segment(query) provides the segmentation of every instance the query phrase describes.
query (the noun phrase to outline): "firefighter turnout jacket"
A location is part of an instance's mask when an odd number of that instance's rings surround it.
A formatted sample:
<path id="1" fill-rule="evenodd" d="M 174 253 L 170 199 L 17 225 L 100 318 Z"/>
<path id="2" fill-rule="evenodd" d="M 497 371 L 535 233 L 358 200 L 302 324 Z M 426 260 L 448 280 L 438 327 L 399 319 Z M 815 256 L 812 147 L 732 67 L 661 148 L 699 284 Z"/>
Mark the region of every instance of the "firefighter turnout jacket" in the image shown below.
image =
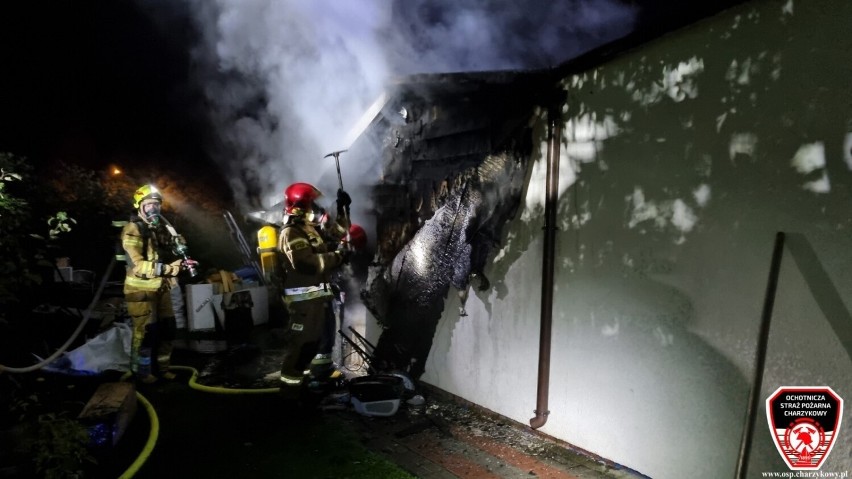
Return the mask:
<path id="1" fill-rule="evenodd" d="M 329 247 L 317 229 L 311 224 L 296 218 L 293 223 L 284 225 L 279 236 L 278 251 L 284 255 L 283 266 L 285 274 L 284 286 L 285 302 L 289 303 L 323 297 L 331 300 L 332 294 L 328 282 L 332 271 L 340 266 L 343 260 L 342 255 L 336 251 L 329 251 Z"/>
<path id="2" fill-rule="evenodd" d="M 123 227 L 121 234 L 121 242 L 124 250 L 127 263 L 127 271 L 124 284 L 124 293 L 143 291 L 156 291 L 165 286 L 170 287 L 176 283 L 176 277 L 180 271 L 180 259 L 167 263 L 163 261 L 170 259 L 172 242 L 181 238 L 174 239 L 165 226 L 161 224 L 152 228 L 148 226 L 138 218 L 134 218 Z"/>
<path id="3" fill-rule="evenodd" d="M 172 234 L 162 222 L 151 227 L 135 215 L 123 228 L 120 236 L 127 263 L 124 290 L 128 314 L 131 318 L 133 333 L 131 348 L 130 367 L 141 382 L 148 383 L 156 380 L 154 374 L 168 378 L 174 376 L 169 370 L 175 324 L 175 315 L 171 297 L 171 289 L 177 285 L 177 276 L 181 268 L 181 259 L 166 264 L 164 260 L 174 256 L 171 247 L 175 241 L 183 241 L 180 237 Z"/>
<path id="4" fill-rule="evenodd" d="M 324 330 L 335 317 L 330 304 L 334 296 L 330 282 L 331 273 L 343 264 L 343 253 L 339 251 L 329 251 L 331 248 L 314 225 L 295 215 L 283 226 L 279 235 L 278 250 L 281 256 L 282 269 L 285 273 L 283 299 L 288 311 L 289 323 L 284 354 L 282 358 L 281 379 L 283 388 L 291 390 L 303 383 L 305 368 L 309 366 L 312 376 L 332 367 L 331 354 L 319 351 Z"/>

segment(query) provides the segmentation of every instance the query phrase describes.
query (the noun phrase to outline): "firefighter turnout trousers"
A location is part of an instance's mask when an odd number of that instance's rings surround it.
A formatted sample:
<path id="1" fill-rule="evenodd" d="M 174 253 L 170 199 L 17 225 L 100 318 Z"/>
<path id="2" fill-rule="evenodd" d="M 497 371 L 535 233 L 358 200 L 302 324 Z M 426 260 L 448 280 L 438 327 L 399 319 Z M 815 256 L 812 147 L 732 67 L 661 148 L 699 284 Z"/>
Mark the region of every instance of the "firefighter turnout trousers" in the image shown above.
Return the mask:
<path id="1" fill-rule="evenodd" d="M 150 348 L 152 356 L 156 360 L 151 360 L 152 372 L 156 374 L 166 373 L 169 369 L 172 350 L 172 345 L 176 331 L 176 325 L 169 284 L 165 282 L 157 291 L 139 291 L 126 293 L 125 297 L 128 314 L 132 321 L 131 368 L 134 373 L 138 373 L 140 358 L 140 351 L 144 348 Z"/>
<path id="2" fill-rule="evenodd" d="M 334 312 L 330 301 L 326 298 L 303 301 L 290 302 L 285 299 L 289 316 L 289 324 L 285 339 L 285 350 L 282 358 L 281 377 L 281 388 L 298 388 L 302 383 L 307 369 L 313 377 L 321 377 L 329 374 L 332 369 L 331 353 L 317 353 L 319 344 L 323 337 L 329 321 L 334 319 Z"/>

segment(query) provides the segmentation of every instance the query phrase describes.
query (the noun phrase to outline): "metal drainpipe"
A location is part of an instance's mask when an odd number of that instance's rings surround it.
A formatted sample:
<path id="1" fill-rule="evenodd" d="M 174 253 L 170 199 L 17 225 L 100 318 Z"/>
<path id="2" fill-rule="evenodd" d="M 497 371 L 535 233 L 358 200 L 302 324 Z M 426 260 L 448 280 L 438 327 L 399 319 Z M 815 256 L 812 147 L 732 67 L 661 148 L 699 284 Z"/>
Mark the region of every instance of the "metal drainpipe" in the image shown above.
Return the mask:
<path id="1" fill-rule="evenodd" d="M 530 419 L 530 424 L 533 429 L 538 429 L 544 425 L 550 412 L 548 408 L 550 365 L 552 318 L 554 265 L 555 257 L 556 214 L 558 195 L 559 164 L 561 137 L 561 119 L 559 114 L 562 104 L 551 106 L 548 112 L 548 140 L 546 178 L 545 223 L 543 228 L 545 232 L 542 271 L 539 360 L 535 417 Z"/>

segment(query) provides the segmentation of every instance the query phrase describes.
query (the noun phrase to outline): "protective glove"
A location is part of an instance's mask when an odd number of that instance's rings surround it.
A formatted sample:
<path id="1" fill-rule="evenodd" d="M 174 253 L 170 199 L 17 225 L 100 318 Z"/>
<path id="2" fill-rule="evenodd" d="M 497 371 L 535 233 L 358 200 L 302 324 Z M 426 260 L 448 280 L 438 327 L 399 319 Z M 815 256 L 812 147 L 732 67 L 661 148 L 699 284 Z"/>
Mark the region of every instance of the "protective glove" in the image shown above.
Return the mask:
<path id="1" fill-rule="evenodd" d="M 182 270 L 193 271 L 197 267 L 198 263 L 196 260 L 188 259 L 179 259 L 167 264 L 162 264 L 160 270 L 159 276 L 168 277 L 173 277 L 178 275 Z"/>
<path id="2" fill-rule="evenodd" d="M 337 189 L 337 211 L 338 215 L 344 215 L 349 216 L 350 206 L 352 202 L 351 198 L 348 193 L 341 189 Z"/>
<path id="3" fill-rule="evenodd" d="M 339 255 L 341 259 L 341 264 L 349 264 L 349 260 L 352 253 L 351 249 L 346 246 L 345 244 L 341 244 L 335 253 Z"/>
<path id="4" fill-rule="evenodd" d="M 182 264 L 184 260 L 180 259 L 181 260 L 176 260 L 170 263 L 164 272 L 164 276 L 177 276 L 182 268 Z"/>
<path id="5" fill-rule="evenodd" d="M 185 260 L 179 259 L 181 260 L 176 260 L 168 264 L 162 263 L 155 263 L 154 268 L 154 276 L 159 277 L 170 277 L 177 276 L 181 268 L 181 263 Z"/>

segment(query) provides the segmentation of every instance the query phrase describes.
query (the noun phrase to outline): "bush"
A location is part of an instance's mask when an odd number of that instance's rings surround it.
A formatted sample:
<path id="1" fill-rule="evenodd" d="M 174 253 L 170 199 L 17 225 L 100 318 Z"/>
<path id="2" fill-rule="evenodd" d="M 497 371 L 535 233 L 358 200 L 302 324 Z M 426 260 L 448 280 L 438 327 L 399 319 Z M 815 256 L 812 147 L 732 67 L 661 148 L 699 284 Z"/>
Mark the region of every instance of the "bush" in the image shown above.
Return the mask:
<path id="1" fill-rule="evenodd" d="M 51 479 L 82 478 L 96 461 L 89 449 L 89 432 L 84 425 L 72 417 L 79 413 L 83 403 L 65 400 L 67 389 L 61 384 L 44 381 L 38 382 L 38 388 L 33 384 L 31 376 L 19 382 L 10 375 L 0 376 L 0 390 L 4 394 L 0 404 L 0 429 L 7 428 L 14 439 L 13 452 L 0 467 L 14 467 L 23 474 Z"/>
<path id="2" fill-rule="evenodd" d="M 24 159 L 5 153 L 0 153 L 0 238 L 4 238 L 0 245 L 0 306 L 0 321 L 5 320 L 10 311 L 27 298 L 34 287 L 42 282 L 42 275 L 39 269 L 50 263 L 44 263 L 45 255 L 44 244 L 38 241 L 42 237 L 29 233 L 35 230 L 30 202 L 25 198 L 34 196 L 35 191 L 28 182 L 31 168 Z"/>

